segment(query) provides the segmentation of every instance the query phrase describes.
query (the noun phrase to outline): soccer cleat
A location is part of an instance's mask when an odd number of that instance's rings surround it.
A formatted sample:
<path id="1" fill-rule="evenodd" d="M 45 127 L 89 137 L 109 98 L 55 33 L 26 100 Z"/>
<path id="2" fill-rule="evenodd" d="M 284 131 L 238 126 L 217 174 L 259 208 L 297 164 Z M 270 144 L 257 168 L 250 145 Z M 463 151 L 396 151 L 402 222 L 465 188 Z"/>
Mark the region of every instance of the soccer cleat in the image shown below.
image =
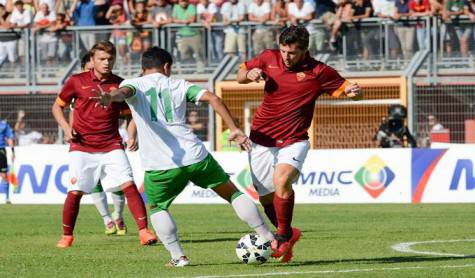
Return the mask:
<path id="1" fill-rule="evenodd" d="M 56 247 L 59 248 L 67 248 L 71 247 L 74 240 L 74 239 L 73 235 L 62 235 L 61 239 L 57 242 Z"/>
<path id="2" fill-rule="evenodd" d="M 157 237 L 150 231 L 146 228 L 139 231 L 139 237 L 141 245 L 152 245 L 156 243 L 157 243 Z"/>
<path id="3" fill-rule="evenodd" d="M 190 260 L 185 256 L 182 256 L 178 259 L 172 259 L 166 264 L 164 265 L 167 267 L 182 267 L 186 266 L 190 264 Z"/>
<path id="4" fill-rule="evenodd" d="M 127 229 L 125 225 L 124 221 L 122 217 L 121 217 L 115 220 L 115 226 L 117 230 L 116 234 L 121 236 L 126 234 L 127 230 Z"/>
<path id="5" fill-rule="evenodd" d="M 301 233 L 301 231 L 297 228 L 292 228 L 292 235 L 288 241 L 280 241 L 277 239 L 274 240 L 271 245 L 273 252 L 272 257 L 277 258 L 279 258 L 279 261 L 284 263 L 288 263 L 291 261 L 293 254 L 293 248 L 296 242 L 300 239 Z"/>
<path id="6" fill-rule="evenodd" d="M 108 235 L 112 235 L 116 233 L 117 231 L 116 227 L 113 221 L 109 221 L 105 227 L 105 234 Z"/>

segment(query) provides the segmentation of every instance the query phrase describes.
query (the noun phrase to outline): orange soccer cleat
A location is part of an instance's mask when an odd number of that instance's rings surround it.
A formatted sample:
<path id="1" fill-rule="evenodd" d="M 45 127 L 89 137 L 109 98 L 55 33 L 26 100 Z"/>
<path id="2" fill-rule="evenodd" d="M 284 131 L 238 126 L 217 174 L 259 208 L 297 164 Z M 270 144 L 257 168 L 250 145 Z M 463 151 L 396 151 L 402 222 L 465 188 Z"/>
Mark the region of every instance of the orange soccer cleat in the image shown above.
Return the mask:
<path id="1" fill-rule="evenodd" d="M 272 242 L 271 246 L 273 251 L 272 257 L 277 258 L 279 258 L 279 261 L 284 263 L 288 263 L 291 261 L 293 254 L 293 248 L 295 244 L 300 238 L 301 237 L 301 233 L 300 229 L 296 228 L 292 228 L 292 235 L 288 241 L 280 242 L 280 245 L 278 239 L 276 239 Z"/>
<path id="2" fill-rule="evenodd" d="M 157 243 L 157 237 L 150 231 L 146 228 L 139 231 L 139 237 L 141 245 L 152 245 L 156 243 Z"/>
<path id="3" fill-rule="evenodd" d="M 72 235 L 62 235 L 61 239 L 57 242 L 56 247 L 59 248 L 67 248 L 71 247 L 74 240 L 74 236 Z"/>

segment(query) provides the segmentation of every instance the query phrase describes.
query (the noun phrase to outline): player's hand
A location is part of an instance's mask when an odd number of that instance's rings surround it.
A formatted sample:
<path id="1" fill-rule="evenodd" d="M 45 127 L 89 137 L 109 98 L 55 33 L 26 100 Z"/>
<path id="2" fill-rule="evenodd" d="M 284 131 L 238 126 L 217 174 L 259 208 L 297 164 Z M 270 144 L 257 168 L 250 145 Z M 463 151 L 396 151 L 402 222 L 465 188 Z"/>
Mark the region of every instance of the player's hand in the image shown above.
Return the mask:
<path id="1" fill-rule="evenodd" d="M 71 128 L 69 128 L 64 130 L 65 141 L 69 143 L 74 142 L 72 141 L 77 141 L 79 137 L 77 132 L 73 129 Z"/>
<path id="2" fill-rule="evenodd" d="M 344 92 L 346 96 L 354 100 L 358 100 L 362 98 L 363 96 L 361 88 L 357 83 L 352 83 L 352 84 L 346 87 Z"/>
<path id="3" fill-rule="evenodd" d="M 246 78 L 250 80 L 258 83 L 260 81 L 258 80 L 264 79 L 264 74 L 261 68 L 255 68 L 250 70 L 246 73 Z"/>
<path id="4" fill-rule="evenodd" d="M 112 100 L 112 96 L 108 93 L 105 92 L 99 84 L 97 87 L 98 89 L 99 90 L 94 89 L 90 90 L 97 95 L 95 96 L 89 97 L 89 99 L 92 99 L 97 101 L 96 106 L 99 105 L 103 108 L 105 108 L 109 106 L 111 104 Z"/>
<path id="5" fill-rule="evenodd" d="M 237 129 L 232 131 L 231 131 L 228 138 L 228 143 L 230 146 L 231 141 L 235 141 L 240 150 L 244 150 L 248 152 L 252 151 L 251 150 L 251 142 L 249 138 L 244 134 L 244 132 L 239 129 Z"/>
<path id="6" fill-rule="evenodd" d="M 130 152 L 134 152 L 138 150 L 139 146 L 138 145 L 138 140 L 137 142 L 136 138 L 129 138 L 127 141 L 127 147 Z"/>

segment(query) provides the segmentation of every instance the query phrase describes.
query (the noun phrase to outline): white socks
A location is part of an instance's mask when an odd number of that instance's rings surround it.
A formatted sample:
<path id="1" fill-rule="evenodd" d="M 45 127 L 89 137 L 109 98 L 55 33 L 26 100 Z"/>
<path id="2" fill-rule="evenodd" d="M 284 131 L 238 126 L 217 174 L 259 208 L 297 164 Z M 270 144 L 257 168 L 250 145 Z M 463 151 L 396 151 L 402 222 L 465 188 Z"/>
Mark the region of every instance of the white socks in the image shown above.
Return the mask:
<path id="1" fill-rule="evenodd" d="M 260 213 L 256 205 L 246 195 L 242 194 L 232 199 L 231 203 L 236 213 L 240 219 L 248 224 L 252 228 L 261 236 L 270 241 L 274 240 L 274 236 L 267 225 Z"/>
<path id="2" fill-rule="evenodd" d="M 123 217 L 123 211 L 125 204 L 125 198 L 124 194 L 117 194 L 114 192 L 112 192 L 111 196 L 113 201 L 114 209 L 113 216 L 114 220 L 116 220 Z"/>
<path id="3" fill-rule="evenodd" d="M 170 252 L 172 259 L 178 259 L 182 256 L 184 256 L 184 253 L 180 245 L 177 234 L 177 229 L 176 224 L 172 218 L 168 211 L 163 210 L 152 214 L 150 218 L 153 226 L 160 240 L 168 251 Z"/>
<path id="4" fill-rule="evenodd" d="M 92 193 L 90 194 L 93 201 L 99 213 L 103 219 L 105 225 L 106 225 L 113 220 L 112 219 L 108 209 L 107 197 L 105 192 L 95 192 L 97 193 Z"/>

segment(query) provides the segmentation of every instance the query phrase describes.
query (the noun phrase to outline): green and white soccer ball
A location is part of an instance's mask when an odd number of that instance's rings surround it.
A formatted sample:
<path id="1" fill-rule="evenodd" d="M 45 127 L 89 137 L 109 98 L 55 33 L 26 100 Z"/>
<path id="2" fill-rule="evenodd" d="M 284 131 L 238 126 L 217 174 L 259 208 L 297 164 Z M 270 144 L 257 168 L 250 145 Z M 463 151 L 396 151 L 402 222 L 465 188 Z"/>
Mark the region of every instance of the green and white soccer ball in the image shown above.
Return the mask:
<path id="1" fill-rule="evenodd" d="M 238 242 L 236 248 L 236 254 L 240 261 L 247 264 L 261 264 L 267 261 L 270 256 L 271 256 L 272 252 L 271 246 L 271 242 L 256 234 L 245 234 Z"/>

